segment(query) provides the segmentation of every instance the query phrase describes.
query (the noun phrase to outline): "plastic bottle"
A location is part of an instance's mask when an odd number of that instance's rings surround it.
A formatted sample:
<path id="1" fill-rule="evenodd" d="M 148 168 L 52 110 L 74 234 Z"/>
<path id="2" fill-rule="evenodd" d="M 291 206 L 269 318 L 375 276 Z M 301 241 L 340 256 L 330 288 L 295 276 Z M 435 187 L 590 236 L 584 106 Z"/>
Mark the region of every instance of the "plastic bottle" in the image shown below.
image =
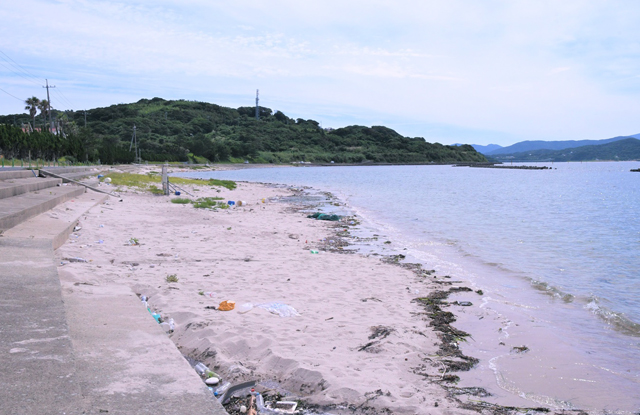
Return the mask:
<path id="1" fill-rule="evenodd" d="M 205 378 L 210 378 L 215 377 L 219 379 L 221 378 L 221 376 L 207 368 L 204 375 L 207 377 Z"/>
<path id="2" fill-rule="evenodd" d="M 259 392 L 255 392 L 256 404 L 258 411 L 258 413 L 263 414 L 280 414 L 281 412 L 276 411 L 266 407 L 264 404 L 264 401 L 262 396 Z"/>
<path id="3" fill-rule="evenodd" d="M 201 376 L 205 375 L 206 372 L 210 370 L 208 368 L 204 363 L 198 362 L 194 367 L 194 368 L 199 375 Z"/>
<path id="4" fill-rule="evenodd" d="M 222 396 L 223 396 L 225 391 L 231 386 L 230 382 L 225 382 L 225 383 L 214 391 L 214 396 L 218 397 L 220 400 Z"/>

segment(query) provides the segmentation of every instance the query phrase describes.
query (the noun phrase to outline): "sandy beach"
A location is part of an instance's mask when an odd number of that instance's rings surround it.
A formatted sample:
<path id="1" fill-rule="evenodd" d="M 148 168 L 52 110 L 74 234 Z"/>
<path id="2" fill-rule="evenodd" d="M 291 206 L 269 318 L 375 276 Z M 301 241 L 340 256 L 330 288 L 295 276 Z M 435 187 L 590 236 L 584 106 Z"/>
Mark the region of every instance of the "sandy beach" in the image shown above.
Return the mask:
<path id="1" fill-rule="evenodd" d="M 88 212 L 80 222 L 81 228 L 56 252 L 61 264 L 59 269 L 64 298 L 90 301 L 93 296 L 130 290 L 130 302 L 140 302 L 140 296 L 147 296 L 150 310 L 161 315 L 163 321 L 174 321 L 174 331 L 167 334 L 185 357 L 204 363 L 229 383 L 258 380 L 257 390 L 267 397 L 277 393 L 288 400 L 301 400 L 303 406 L 318 413 L 421 414 L 477 413 L 483 391 L 455 389 L 455 369 L 473 363 L 473 359 L 463 356 L 456 345 L 465 335 L 448 326 L 454 316 L 438 306 L 449 290 L 473 293 L 462 283 L 417 268 L 399 266 L 391 261 L 343 251 L 340 235 L 347 237 L 358 225 L 357 218 L 334 222 L 310 219 L 296 207 L 278 200 L 300 192 L 296 189 L 241 182 L 236 189 L 201 186 L 189 186 L 184 189 L 198 197 L 213 196 L 244 203 L 215 211 L 169 202 L 174 196 L 157 196 L 133 189 L 121 189 L 121 199 L 113 197 Z M 236 302 L 232 311 L 216 310 L 222 301 Z M 69 262 L 68 258 L 80 258 L 88 262 Z"/>

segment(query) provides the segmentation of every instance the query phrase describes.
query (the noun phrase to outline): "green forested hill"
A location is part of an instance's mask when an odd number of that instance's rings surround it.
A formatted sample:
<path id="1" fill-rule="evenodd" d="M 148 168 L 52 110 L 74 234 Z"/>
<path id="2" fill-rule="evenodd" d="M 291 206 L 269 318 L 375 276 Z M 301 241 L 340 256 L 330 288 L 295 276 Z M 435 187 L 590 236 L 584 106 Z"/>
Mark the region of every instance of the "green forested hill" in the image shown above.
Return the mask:
<path id="1" fill-rule="evenodd" d="M 520 161 L 581 161 L 610 160 L 617 161 L 640 160 L 640 140 L 633 138 L 624 139 L 599 145 L 591 145 L 571 148 L 567 148 L 562 150 L 537 150 L 508 154 L 492 155 L 488 157 L 501 161 L 517 160 Z"/>
<path id="2" fill-rule="evenodd" d="M 449 146 L 427 143 L 424 139 L 404 137 L 393 130 L 380 126 L 369 127 L 351 126 L 334 130 L 323 130 L 315 120 L 291 119 L 279 111 L 273 113 L 271 109 L 260 106 L 260 120 L 255 120 L 255 107 L 228 108 L 209 103 L 179 100 L 174 102 L 155 97 L 151 100 L 143 99 L 138 102 L 88 110 L 85 118 L 84 111 L 57 113 L 66 134 L 78 138 L 88 159 L 108 163 L 133 161 L 133 154 L 129 150 L 134 125 L 143 160 L 156 161 L 185 161 L 190 157 L 203 157 L 212 162 L 249 160 L 253 162 L 282 163 L 297 161 L 349 163 L 369 162 L 388 163 L 412 163 L 476 161 L 486 160 L 470 146 Z M 30 121 L 29 114 L 0 116 L 0 124 L 26 123 Z M 4 149 L 0 140 L 0 149 Z M 73 157 L 82 157 L 79 153 Z"/>

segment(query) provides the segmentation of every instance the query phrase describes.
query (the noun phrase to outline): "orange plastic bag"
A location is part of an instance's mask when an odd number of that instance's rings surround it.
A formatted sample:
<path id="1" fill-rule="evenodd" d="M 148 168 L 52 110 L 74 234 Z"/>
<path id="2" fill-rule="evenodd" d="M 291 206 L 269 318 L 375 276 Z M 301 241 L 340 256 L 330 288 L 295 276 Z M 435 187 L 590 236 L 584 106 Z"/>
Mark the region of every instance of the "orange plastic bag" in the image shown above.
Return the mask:
<path id="1" fill-rule="evenodd" d="M 229 311 L 234 309 L 235 307 L 235 302 L 233 301 L 225 301 L 221 302 L 218 308 L 218 310 L 223 311 Z"/>

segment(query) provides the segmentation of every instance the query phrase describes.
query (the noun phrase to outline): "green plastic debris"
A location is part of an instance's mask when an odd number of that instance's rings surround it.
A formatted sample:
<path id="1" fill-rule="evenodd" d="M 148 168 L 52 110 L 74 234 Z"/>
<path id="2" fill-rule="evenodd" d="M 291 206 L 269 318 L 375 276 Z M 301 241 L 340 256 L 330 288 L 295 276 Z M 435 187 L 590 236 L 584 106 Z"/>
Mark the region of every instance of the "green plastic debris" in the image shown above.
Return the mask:
<path id="1" fill-rule="evenodd" d="M 341 220 L 341 216 L 333 214 L 326 214 L 318 212 L 317 212 L 306 217 L 311 218 L 319 220 L 333 221 L 337 221 Z"/>

